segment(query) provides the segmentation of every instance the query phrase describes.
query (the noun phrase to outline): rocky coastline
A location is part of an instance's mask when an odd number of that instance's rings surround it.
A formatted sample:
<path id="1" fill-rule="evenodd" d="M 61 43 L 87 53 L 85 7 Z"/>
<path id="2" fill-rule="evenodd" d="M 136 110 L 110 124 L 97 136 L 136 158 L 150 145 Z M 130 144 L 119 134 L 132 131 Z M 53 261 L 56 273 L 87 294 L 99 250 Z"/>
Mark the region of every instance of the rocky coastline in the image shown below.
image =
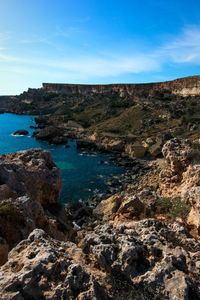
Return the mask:
<path id="1" fill-rule="evenodd" d="M 199 299 L 200 294 L 199 287 L 200 254 L 199 231 L 200 227 L 198 221 L 200 217 L 199 203 L 200 156 L 199 147 L 186 140 L 173 139 L 164 144 L 163 151 L 165 162 L 164 166 L 154 165 L 151 161 L 152 167 L 131 182 L 124 190 L 113 195 L 97 204 L 77 203 L 64 208 L 58 202 L 61 185 L 60 173 L 47 151 L 37 150 L 22 151 L 15 154 L 4 155 L 0 157 L 0 183 L 1 195 L 0 208 L 1 240 L 0 295 L 1 299 L 126 299 Z"/>
<path id="2" fill-rule="evenodd" d="M 136 87 L 126 87 L 126 96 L 122 92 L 123 86 L 119 85 L 120 95 L 116 96 L 116 90 L 112 93 L 86 90 L 82 93 L 83 86 L 71 94 L 60 91 L 52 91 L 48 85 L 39 91 L 31 90 L 11 100 L 12 107 L 5 109 L 6 105 L 5 99 L 0 99 L 0 109 L 11 112 L 32 113 L 36 112 L 34 104 L 40 101 L 41 105 L 34 130 L 34 137 L 55 145 L 67 145 L 69 138 L 76 138 L 78 151 L 99 151 L 111 154 L 116 163 L 125 167 L 127 171 L 121 178 L 112 178 L 109 184 L 110 193 L 86 202 L 80 201 L 63 207 L 59 202 L 61 183 L 60 173 L 49 152 L 38 149 L 19 152 L 0 156 L 0 299 L 5 300 L 76 299 L 80 300 L 145 299 L 189 300 L 200 299 L 200 152 L 199 129 L 199 91 L 197 94 L 199 76 L 172 83 L 160 84 L 151 89 L 151 93 L 135 93 Z M 155 113 L 155 106 L 160 109 L 160 114 Z M 173 93 L 165 90 L 171 86 Z M 91 104 L 95 102 L 95 113 Z M 16 106 L 12 103 L 20 100 Z M 172 107 L 176 103 L 177 111 Z M 134 123 L 128 123 L 131 117 Z M 188 95 L 190 88 L 192 95 Z"/>

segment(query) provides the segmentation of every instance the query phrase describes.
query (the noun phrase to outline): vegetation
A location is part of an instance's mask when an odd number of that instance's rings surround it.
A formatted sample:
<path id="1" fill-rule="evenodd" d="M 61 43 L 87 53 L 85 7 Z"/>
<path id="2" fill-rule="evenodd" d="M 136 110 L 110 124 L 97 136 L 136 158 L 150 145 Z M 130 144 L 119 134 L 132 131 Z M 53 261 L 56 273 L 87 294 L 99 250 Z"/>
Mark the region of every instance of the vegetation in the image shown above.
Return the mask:
<path id="1" fill-rule="evenodd" d="M 9 217 L 9 216 L 13 218 L 17 218 L 18 213 L 15 207 L 12 203 L 8 202 L 2 202 L 4 203 L 0 203 L 0 217 Z"/>
<path id="2" fill-rule="evenodd" d="M 190 206 L 186 203 L 180 200 L 182 199 L 179 198 L 166 198 L 164 197 L 159 199 L 157 203 L 157 212 L 169 215 L 174 221 L 176 218 L 180 218 L 184 220 L 185 220 L 190 210 Z"/>

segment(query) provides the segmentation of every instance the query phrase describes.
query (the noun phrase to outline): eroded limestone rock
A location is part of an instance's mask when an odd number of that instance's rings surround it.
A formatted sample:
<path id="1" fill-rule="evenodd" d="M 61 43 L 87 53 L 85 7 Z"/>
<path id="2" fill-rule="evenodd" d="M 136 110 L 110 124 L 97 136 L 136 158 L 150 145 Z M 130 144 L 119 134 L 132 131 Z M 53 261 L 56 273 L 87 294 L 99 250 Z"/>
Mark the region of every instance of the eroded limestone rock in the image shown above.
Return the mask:
<path id="1" fill-rule="evenodd" d="M 76 261 L 75 254 L 77 250 L 75 245 L 69 242 L 67 243 L 57 241 L 48 237 L 44 231 L 36 229 L 29 235 L 28 239 L 21 242 L 10 252 L 8 262 L 0 268 L 0 297 L 2 300 L 21 299 L 86 299 L 108 299 L 103 289 L 98 283 L 93 276 L 89 273 Z"/>
<path id="2" fill-rule="evenodd" d="M 19 196 L 28 195 L 30 198 L 43 204 L 48 203 L 53 203 L 57 202 L 61 189 L 61 180 L 58 168 L 56 166 L 53 161 L 49 152 L 48 151 L 44 151 L 37 149 L 33 149 L 35 150 L 21 151 L 16 153 L 5 155 L 0 156 L 0 186 L 6 185 L 15 193 Z M 8 187 L 5 192 L 7 195 L 8 191 Z M 1 197 L 3 200 L 3 196 L 1 193 Z M 5 195 L 6 199 L 9 196 Z"/>

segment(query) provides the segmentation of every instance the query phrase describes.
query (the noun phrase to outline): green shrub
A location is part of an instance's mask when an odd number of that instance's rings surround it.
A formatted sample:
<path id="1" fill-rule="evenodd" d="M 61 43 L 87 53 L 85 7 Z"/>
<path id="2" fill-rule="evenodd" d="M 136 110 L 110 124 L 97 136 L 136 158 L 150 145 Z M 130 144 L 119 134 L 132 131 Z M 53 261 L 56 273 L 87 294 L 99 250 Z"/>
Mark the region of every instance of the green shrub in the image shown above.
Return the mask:
<path id="1" fill-rule="evenodd" d="M 12 203 L 8 202 L 3 202 L 5 203 L 0 203 L 0 216 L 5 217 L 9 216 L 13 217 L 17 217 L 18 214 L 16 209 L 14 205 Z"/>
<path id="2" fill-rule="evenodd" d="M 174 198 L 176 199 L 172 199 L 172 206 L 170 212 L 171 215 L 173 219 L 176 219 L 178 217 L 182 218 L 183 220 L 186 219 L 187 215 L 188 215 L 190 210 L 190 206 L 184 202 L 179 198 Z"/>
<path id="3" fill-rule="evenodd" d="M 162 197 L 158 199 L 157 204 L 157 211 L 160 213 L 169 213 L 172 207 L 172 204 L 169 198 Z"/>
<path id="4" fill-rule="evenodd" d="M 185 220 L 190 210 L 190 206 L 186 203 L 182 201 L 179 197 L 175 198 L 168 198 L 162 197 L 164 198 L 160 198 L 157 202 L 157 209 L 156 209 L 158 213 L 162 213 L 167 214 L 174 220 L 177 218 L 181 218 L 184 220 Z"/>

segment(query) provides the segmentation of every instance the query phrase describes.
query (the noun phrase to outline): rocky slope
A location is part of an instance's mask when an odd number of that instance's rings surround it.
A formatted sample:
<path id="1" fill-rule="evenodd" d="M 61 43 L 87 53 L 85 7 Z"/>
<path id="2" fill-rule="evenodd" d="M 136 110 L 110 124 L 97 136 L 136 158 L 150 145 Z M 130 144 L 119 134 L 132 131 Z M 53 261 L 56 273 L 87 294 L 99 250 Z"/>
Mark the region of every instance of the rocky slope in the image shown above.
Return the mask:
<path id="1" fill-rule="evenodd" d="M 200 247 L 198 231 L 194 233 L 193 228 L 199 228 L 196 223 L 191 224 L 190 220 L 191 210 L 199 214 L 199 203 L 200 199 L 198 194 L 199 184 L 199 169 L 200 155 L 198 146 L 186 140 L 172 139 L 164 145 L 163 152 L 166 161 L 149 161 L 149 168 L 147 173 L 143 173 L 138 177 L 133 178 L 125 190 L 102 201 L 94 208 L 94 201 L 89 205 L 79 203 L 63 208 L 57 203 L 60 190 L 60 180 L 59 173 L 48 152 L 39 150 L 24 151 L 0 157 L 0 187 L 1 191 L 0 210 L 0 251 L 1 257 L 0 278 L 0 300 L 14 299 L 96 299 L 100 300 L 113 299 L 200 299 Z"/>

